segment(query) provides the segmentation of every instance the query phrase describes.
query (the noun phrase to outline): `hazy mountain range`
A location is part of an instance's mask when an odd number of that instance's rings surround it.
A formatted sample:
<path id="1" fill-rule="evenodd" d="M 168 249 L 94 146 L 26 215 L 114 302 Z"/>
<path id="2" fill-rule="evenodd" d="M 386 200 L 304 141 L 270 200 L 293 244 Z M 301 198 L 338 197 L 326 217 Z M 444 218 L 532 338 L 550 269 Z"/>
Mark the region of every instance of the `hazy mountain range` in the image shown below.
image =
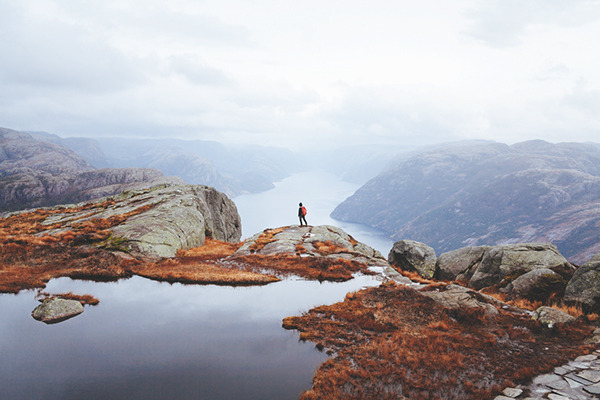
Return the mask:
<path id="1" fill-rule="evenodd" d="M 144 186 L 166 183 L 182 182 L 180 178 L 166 177 L 158 170 L 138 168 L 110 168 L 96 169 L 74 152 L 63 146 L 38 140 L 26 133 L 0 128 L 0 211 L 6 211 L 82 201 L 118 193 L 124 190 L 138 188 L 140 184 Z"/>
<path id="2" fill-rule="evenodd" d="M 575 262 L 583 262 L 600 251 L 600 144 L 569 143 L 553 144 L 542 141 L 529 141 L 510 146 L 496 143 L 444 147 L 400 157 L 385 171 L 365 184 L 352 196 L 337 207 L 332 214 L 335 219 L 363 223 L 386 231 L 395 239 L 413 239 L 430 245 L 439 253 L 466 246 L 540 241 L 555 243 L 564 255 Z"/>

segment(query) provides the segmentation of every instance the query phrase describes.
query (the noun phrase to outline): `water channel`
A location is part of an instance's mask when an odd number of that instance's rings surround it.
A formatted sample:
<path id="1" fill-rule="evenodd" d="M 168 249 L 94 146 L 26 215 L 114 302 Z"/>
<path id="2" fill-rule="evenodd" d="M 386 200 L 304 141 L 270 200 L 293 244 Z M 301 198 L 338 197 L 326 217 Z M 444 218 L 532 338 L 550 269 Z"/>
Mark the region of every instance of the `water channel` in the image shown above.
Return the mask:
<path id="1" fill-rule="evenodd" d="M 380 284 L 379 278 L 360 276 L 345 283 L 322 283 L 297 279 L 290 279 L 265 286 L 236 288 L 208 285 L 204 286 L 161 283 L 137 277 L 112 283 L 99 283 L 61 278 L 50 281 L 45 291 L 59 293 L 71 291 L 78 294 L 90 294 L 101 300 L 98 306 L 87 306 L 83 314 L 58 324 L 48 325 L 34 320 L 29 314 L 37 304 L 34 291 L 23 291 L 17 295 L 0 294 L 0 399 L 296 399 L 302 391 L 308 389 L 315 371 L 327 356 L 316 350 L 313 343 L 299 342 L 297 332 L 283 330 L 280 323 L 285 316 L 298 315 L 314 306 L 341 301 L 347 292 Z M 351 194 L 354 188 L 330 176 L 299 174 L 282 181 L 271 191 L 255 195 L 240 196 L 236 200 L 244 225 L 244 237 L 266 228 L 296 223 L 297 201 L 303 201 L 309 206 L 309 224 L 335 224 L 374 247 L 387 245 L 384 236 L 363 227 L 337 223 L 327 216 L 341 197 Z"/>

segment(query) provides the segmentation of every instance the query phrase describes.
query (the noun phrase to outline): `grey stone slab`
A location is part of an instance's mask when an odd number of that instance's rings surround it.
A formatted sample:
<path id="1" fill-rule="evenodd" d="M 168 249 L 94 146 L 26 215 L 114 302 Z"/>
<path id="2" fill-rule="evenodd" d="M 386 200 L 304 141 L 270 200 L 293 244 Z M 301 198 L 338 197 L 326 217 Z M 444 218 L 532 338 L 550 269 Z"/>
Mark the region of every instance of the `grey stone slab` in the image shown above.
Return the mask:
<path id="1" fill-rule="evenodd" d="M 600 395 L 600 384 L 594 384 L 596 385 L 591 385 L 583 388 L 583 390 L 587 392 L 588 393 L 596 395 Z"/>
<path id="2" fill-rule="evenodd" d="M 513 400 L 513 398 L 504 396 L 503 395 L 499 395 L 494 398 L 494 400 Z"/>
<path id="3" fill-rule="evenodd" d="M 583 384 L 567 377 L 565 377 L 565 381 L 568 383 L 571 388 L 575 389 L 583 386 Z"/>
<path id="4" fill-rule="evenodd" d="M 578 376 L 574 373 L 571 373 L 566 376 L 565 377 L 573 380 L 585 386 L 589 385 L 593 385 L 591 384 L 595 383 L 588 380 Z"/>
<path id="5" fill-rule="evenodd" d="M 561 366 L 560 367 L 556 367 L 554 370 L 554 373 L 561 376 L 566 374 L 572 371 L 572 370 L 565 368 Z"/>
<path id="6" fill-rule="evenodd" d="M 503 390 L 503 394 L 511 398 L 515 398 L 519 396 L 523 393 L 523 390 L 522 389 L 514 388 L 506 388 Z"/>
<path id="7" fill-rule="evenodd" d="M 598 371 L 590 370 L 586 370 L 580 372 L 576 374 L 577 376 L 590 381 L 594 383 L 596 383 L 600 382 L 600 372 Z"/>
<path id="8" fill-rule="evenodd" d="M 533 384 L 539 385 L 543 385 L 553 381 L 562 380 L 562 377 L 558 375 L 554 374 L 544 374 L 546 375 L 541 375 L 533 379 Z"/>
<path id="9" fill-rule="evenodd" d="M 568 365 L 576 369 L 586 369 L 590 368 L 591 364 L 592 363 L 586 362 L 580 362 L 570 361 Z"/>
<path id="10" fill-rule="evenodd" d="M 582 390 L 564 389 L 566 390 L 557 390 L 553 391 L 553 393 L 566 397 L 572 400 L 586 400 L 590 397 L 581 391 Z"/>
<path id="11" fill-rule="evenodd" d="M 577 357 L 574 361 L 577 362 L 584 362 L 593 361 L 599 358 L 598 357 L 598 356 L 594 354 L 588 354 L 590 355 L 585 355 Z"/>
<path id="12" fill-rule="evenodd" d="M 552 393 L 548 395 L 548 398 L 552 400 L 573 400 L 568 397 L 560 395 L 555 393 Z"/>
<path id="13" fill-rule="evenodd" d="M 546 383 L 546 386 L 550 387 L 552 389 L 559 390 L 567 388 L 569 388 L 569 385 L 565 380 L 561 379 L 559 380 L 557 380 Z"/>

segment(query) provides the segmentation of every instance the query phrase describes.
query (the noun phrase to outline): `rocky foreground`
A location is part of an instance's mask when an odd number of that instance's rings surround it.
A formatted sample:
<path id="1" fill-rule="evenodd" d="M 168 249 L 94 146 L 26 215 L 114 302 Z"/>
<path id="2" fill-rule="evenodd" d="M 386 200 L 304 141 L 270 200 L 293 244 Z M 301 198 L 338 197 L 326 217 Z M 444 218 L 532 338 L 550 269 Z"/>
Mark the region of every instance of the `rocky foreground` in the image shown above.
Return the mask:
<path id="1" fill-rule="evenodd" d="M 299 330 L 301 340 L 310 340 L 333 357 L 320 367 L 315 376 L 312 388 L 302 395 L 303 399 L 353 398 L 358 399 L 439 398 L 484 399 L 500 394 L 505 388 L 519 386 L 525 395 L 534 394 L 527 386 L 532 379 L 593 350 L 595 345 L 590 342 L 598 316 L 578 314 L 574 317 L 552 307 L 544 306 L 526 310 L 503 301 L 500 290 L 512 288 L 507 294 L 516 299 L 525 294 L 518 289 L 518 279 L 534 271 L 543 271 L 542 276 L 555 274 L 563 279 L 593 273 L 593 266 L 576 269 L 550 246 L 515 245 L 505 248 L 472 249 L 456 255 L 435 257 L 435 253 L 414 243 L 397 245 L 387 261 L 380 253 L 333 226 L 283 227 L 266 229 L 240 244 L 240 220 L 234 205 L 225 195 L 207 186 L 162 185 L 80 204 L 18 212 L 0 219 L 0 292 L 15 292 L 29 288 L 42 288 L 49 279 L 62 276 L 100 280 L 112 280 L 137 275 L 163 281 L 202 284 L 239 285 L 265 285 L 293 275 L 307 279 L 338 281 L 351 279 L 357 274 L 378 274 L 384 282 L 381 286 L 348 294 L 342 303 L 317 307 L 300 316 L 285 318 L 284 328 Z M 434 280 L 444 274 L 451 281 Z M 421 282 L 416 284 L 401 273 Z M 484 292 L 494 286 L 498 291 Z"/>

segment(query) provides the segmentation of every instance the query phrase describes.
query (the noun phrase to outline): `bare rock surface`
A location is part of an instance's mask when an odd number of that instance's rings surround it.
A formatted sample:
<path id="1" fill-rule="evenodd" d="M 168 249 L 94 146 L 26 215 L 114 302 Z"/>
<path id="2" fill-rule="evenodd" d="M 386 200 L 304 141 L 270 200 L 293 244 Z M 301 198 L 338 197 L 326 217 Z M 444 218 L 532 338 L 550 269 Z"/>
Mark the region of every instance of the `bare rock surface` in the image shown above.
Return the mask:
<path id="1" fill-rule="evenodd" d="M 273 229 L 267 229 L 254 235 L 246 240 L 243 246 L 238 249 L 235 255 L 248 255 L 252 254 L 267 255 L 295 255 L 303 257 L 325 257 L 351 260 L 363 263 L 372 268 L 379 268 L 381 272 L 389 278 L 401 283 L 410 284 L 410 280 L 402 276 L 392 269 L 380 252 L 363 243 L 359 242 L 340 228 L 328 225 L 314 226 L 302 226 L 294 225 Z"/>
<path id="2" fill-rule="evenodd" d="M 60 322 L 83 313 L 84 309 L 82 305 L 79 301 L 56 298 L 52 298 L 44 300 L 44 301 L 32 311 L 32 317 L 37 320 L 50 324 Z"/>
<path id="3" fill-rule="evenodd" d="M 58 223 L 60 228 L 46 232 L 52 234 L 72 229 L 73 225 L 88 220 L 113 218 L 144 208 L 143 212 L 129 217 L 122 223 L 110 228 L 113 236 L 99 245 L 121 250 L 136 256 L 149 257 L 174 257 L 179 249 L 187 249 L 203 245 L 207 236 L 223 241 L 238 242 L 241 236 L 241 221 L 235 205 L 227 196 L 211 187 L 198 185 L 162 185 L 147 189 L 124 192 L 114 197 L 98 199 L 96 203 L 108 202 L 107 206 L 94 212 L 82 211 L 84 218 L 79 215 L 57 213 L 48 217 L 44 223 L 50 225 Z"/>

